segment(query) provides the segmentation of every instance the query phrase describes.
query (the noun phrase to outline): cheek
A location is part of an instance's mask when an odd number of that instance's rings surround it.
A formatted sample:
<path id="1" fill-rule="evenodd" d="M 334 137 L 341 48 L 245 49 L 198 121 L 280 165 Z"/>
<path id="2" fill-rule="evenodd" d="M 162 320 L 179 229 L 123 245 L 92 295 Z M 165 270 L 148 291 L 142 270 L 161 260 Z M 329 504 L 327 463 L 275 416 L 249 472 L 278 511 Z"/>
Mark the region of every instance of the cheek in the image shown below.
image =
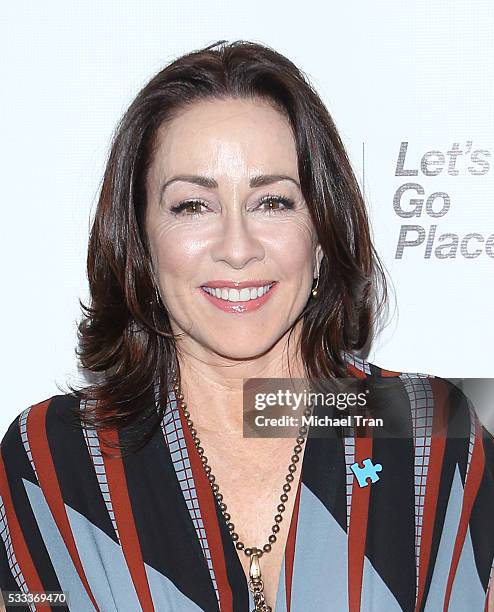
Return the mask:
<path id="1" fill-rule="evenodd" d="M 175 277 L 185 282 L 197 268 L 197 264 L 207 249 L 207 240 L 197 232 L 185 230 L 183 226 L 169 222 L 155 224 L 149 235 L 152 259 L 155 271 L 159 275 L 162 288 Z"/>
<path id="2" fill-rule="evenodd" d="M 265 243 L 268 247 L 268 251 L 271 255 L 282 268 L 284 272 L 295 271 L 301 271 L 306 268 L 310 268 L 313 241 L 310 228 L 305 222 L 291 222 L 280 223 L 270 233 L 265 235 Z"/>
<path id="3" fill-rule="evenodd" d="M 199 269 L 200 262 L 204 259 L 207 252 L 207 243 L 189 238 L 185 240 L 170 240 L 159 243 L 157 250 L 157 256 L 156 267 L 160 280 L 161 286 L 164 291 L 173 293 L 173 289 L 178 285 L 192 285 Z"/>

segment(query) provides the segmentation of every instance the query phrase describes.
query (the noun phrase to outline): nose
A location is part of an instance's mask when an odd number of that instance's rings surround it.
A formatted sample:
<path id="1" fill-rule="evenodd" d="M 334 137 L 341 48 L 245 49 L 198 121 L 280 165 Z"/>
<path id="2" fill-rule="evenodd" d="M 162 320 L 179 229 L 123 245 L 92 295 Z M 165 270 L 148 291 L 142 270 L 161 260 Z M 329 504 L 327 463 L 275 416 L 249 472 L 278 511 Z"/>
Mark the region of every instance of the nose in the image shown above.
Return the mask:
<path id="1" fill-rule="evenodd" d="M 213 241 L 210 248 L 210 253 L 214 262 L 224 262 L 234 269 L 243 269 L 249 265 L 254 261 L 262 261 L 265 256 L 265 252 L 262 242 L 256 234 L 253 221 L 245 216 L 241 210 L 237 209 L 224 215 L 218 225 L 218 234 Z"/>

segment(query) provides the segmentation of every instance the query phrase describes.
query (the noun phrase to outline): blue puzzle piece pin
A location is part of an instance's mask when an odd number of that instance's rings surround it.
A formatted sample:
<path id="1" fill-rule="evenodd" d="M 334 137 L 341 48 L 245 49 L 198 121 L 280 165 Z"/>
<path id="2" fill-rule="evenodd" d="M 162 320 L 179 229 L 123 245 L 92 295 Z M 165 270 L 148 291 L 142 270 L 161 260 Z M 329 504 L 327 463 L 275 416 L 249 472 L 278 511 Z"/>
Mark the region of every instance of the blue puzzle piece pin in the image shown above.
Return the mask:
<path id="1" fill-rule="evenodd" d="M 371 460 L 372 459 L 368 458 L 363 461 L 363 466 L 362 468 L 358 462 L 353 463 L 350 467 L 357 479 L 358 483 L 360 487 L 365 487 L 369 485 L 368 478 L 373 483 L 377 482 L 379 479 L 379 477 L 376 473 L 382 471 L 382 465 L 378 463 L 374 465 Z"/>

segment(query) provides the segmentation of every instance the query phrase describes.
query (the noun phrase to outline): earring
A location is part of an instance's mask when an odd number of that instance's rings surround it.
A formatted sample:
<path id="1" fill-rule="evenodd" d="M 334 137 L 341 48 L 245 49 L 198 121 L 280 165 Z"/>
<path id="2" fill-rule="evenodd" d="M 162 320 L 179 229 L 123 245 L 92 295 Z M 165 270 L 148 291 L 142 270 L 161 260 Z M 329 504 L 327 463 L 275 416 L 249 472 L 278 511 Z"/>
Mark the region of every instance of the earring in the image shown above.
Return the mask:
<path id="1" fill-rule="evenodd" d="M 315 299 L 317 297 L 318 293 L 318 287 L 320 275 L 318 275 L 317 278 L 316 284 L 313 288 L 312 291 L 312 295 Z"/>

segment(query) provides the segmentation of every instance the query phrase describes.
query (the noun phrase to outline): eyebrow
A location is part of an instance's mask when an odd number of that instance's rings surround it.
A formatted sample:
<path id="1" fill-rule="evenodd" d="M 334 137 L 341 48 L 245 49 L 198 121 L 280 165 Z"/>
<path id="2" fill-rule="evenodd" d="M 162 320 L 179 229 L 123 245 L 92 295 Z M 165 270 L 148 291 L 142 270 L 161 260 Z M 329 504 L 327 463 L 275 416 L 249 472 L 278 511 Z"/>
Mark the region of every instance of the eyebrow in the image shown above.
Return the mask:
<path id="1" fill-rule="evenodd" d="M 211 189 L 218 188 L 218 184 L 216 180 L 207 176 L 183 174 L 184 175 L 177 175 L 163 183 L 160 188 L 160 200 L 163 196 L 164 192 L 168 186 L 175 182 L 180 181 L 187 182 Z M 251 188 L 254 188 L 271 184 L 277 182 L 285 180 L 291 181 L 293 183 L 300 189 L 300 184 L 293 178 L 287 175 L 279 174 L 271 174 L 267 175 L 258 175 L 251 178 L 249 184 Z"/>

